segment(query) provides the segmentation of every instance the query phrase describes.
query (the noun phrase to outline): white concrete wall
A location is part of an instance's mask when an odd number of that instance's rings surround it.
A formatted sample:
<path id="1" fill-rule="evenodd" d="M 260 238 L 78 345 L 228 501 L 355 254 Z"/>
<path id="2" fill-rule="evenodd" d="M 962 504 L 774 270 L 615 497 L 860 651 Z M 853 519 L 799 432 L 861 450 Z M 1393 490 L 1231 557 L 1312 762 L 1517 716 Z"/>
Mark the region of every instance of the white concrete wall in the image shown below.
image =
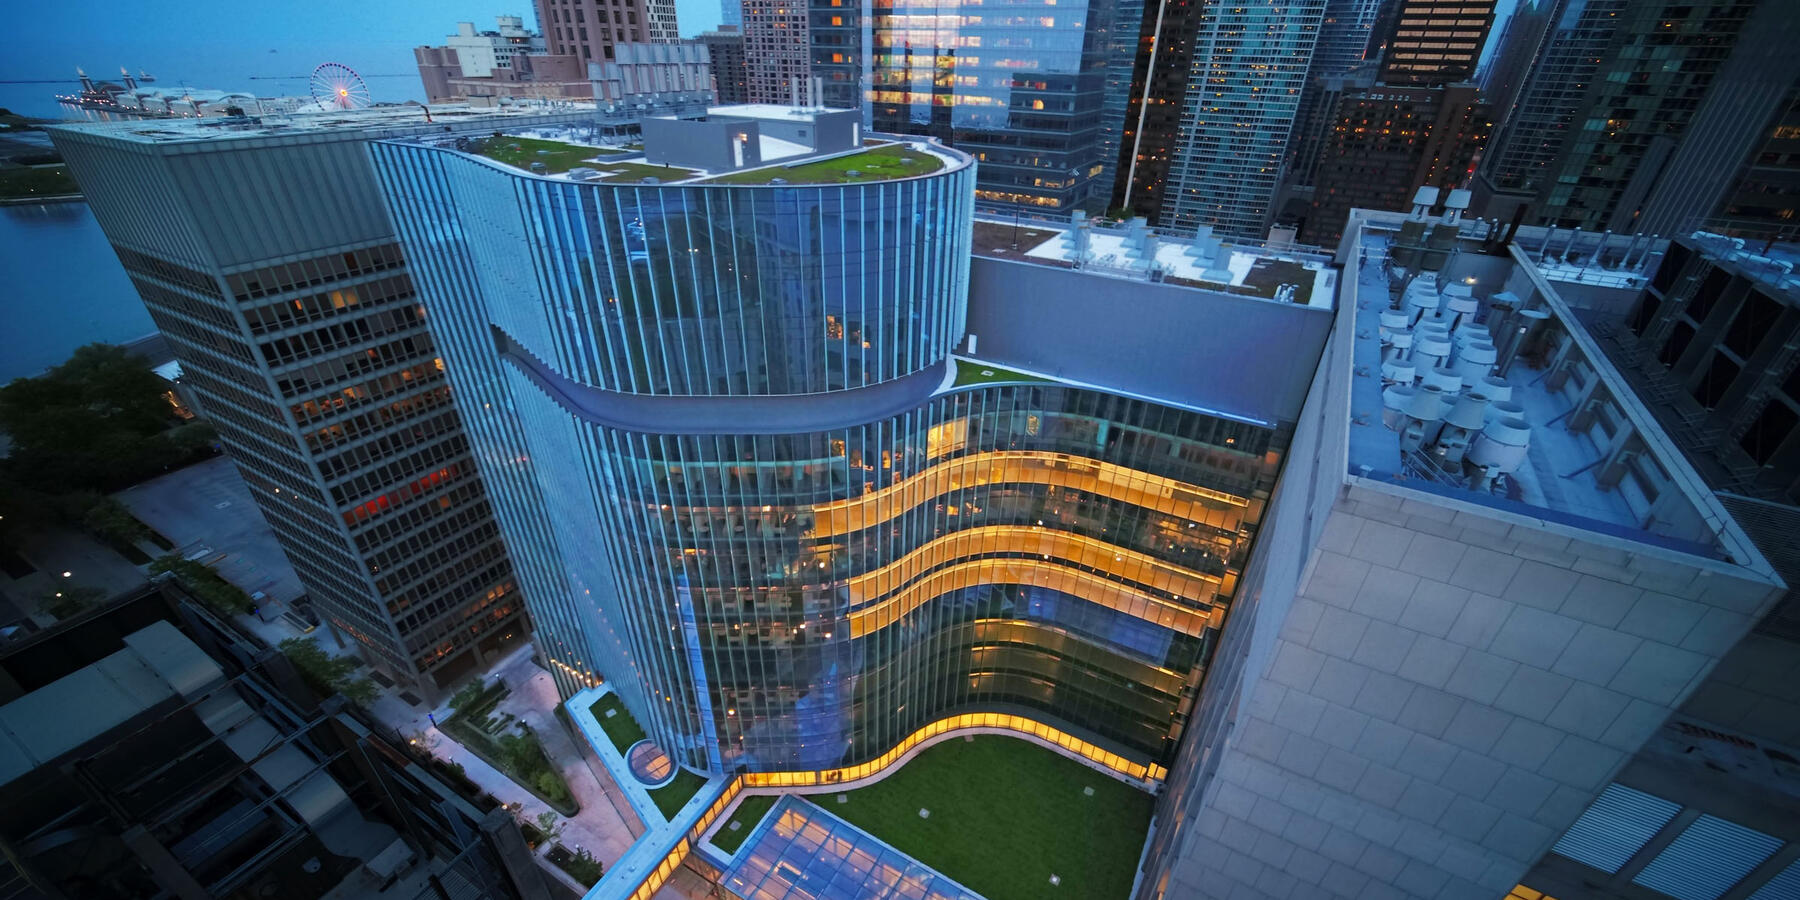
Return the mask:
<path id="1" fill-rule="evenodd" d="M 1248 695 L 1201 806 L 1194 814 L 1164 897 L 1173 898 L 1498 898 L 1538 859 L 1647 737 L 1701 682 L 1776 595 L 1774 587 L 1715 565 L 1387 485 L 1325 483 L 1319 489 L 1338 493 L 1291 608 L 1280 622 L 1272 661 L 1247 664 Z"/>

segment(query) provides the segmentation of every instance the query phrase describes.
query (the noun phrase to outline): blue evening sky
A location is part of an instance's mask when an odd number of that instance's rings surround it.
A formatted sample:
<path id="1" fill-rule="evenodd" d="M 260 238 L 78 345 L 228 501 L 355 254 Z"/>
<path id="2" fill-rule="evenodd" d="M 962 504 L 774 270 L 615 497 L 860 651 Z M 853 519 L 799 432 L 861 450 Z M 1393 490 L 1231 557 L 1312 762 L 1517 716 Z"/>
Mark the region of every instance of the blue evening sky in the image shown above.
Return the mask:
<path id="1" fill-rule="evenodd" d="M 278 0 L 183 0 L 185 2 L 54 3 L 32 6 L 31 40 L 12 40 L 0 62 L 0 80 L 72 78 L 78 65 L 93 75 L 116 78 L 120 65 L 157 74 L 160 85 L 184 82 L 194 88 L 257 89 L 259 93 L 289 93 L 304 90 L 304 82 L 269 84 L 248 76 L 302 76 L 323 61 L 343 62 L 365 75 L 376 100 L 405 100 L 420 93 L 411 47 L 439 43 L 461 20 L 492 28 L 495 14 L 517 14 L 535 26 L 535 9 L 531 0 L 312 0 L 303 4 Z M 719 0 L 676 0 L 681 35 L 690 36 L 715 27 L 719 20 Z"/>

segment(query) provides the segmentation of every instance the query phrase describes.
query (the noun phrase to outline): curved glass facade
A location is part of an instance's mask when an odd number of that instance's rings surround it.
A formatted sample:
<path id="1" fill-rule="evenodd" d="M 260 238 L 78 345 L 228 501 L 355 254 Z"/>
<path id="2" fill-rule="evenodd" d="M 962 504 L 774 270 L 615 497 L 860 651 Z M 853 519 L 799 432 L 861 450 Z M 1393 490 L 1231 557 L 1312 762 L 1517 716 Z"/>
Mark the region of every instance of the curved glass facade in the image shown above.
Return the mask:
<path id="1" fill-rule="evenodd" d="M 814 772 L 869 763 L 945 716 L 978 712 L 1043 721 L 1147 764 L 1171 757 L 1279 460 L 1272 430 L 1059 383 L 954 385 L 948 351 L 963 332 L 973 164 L 905 180 L 822 186 L 620 186 L 539 179 L 450 151 L 405 143 L 372 146 L 473 435 L 545 649 L 566 693 L 603 676 L 679 763 L 714 771 Z"/>

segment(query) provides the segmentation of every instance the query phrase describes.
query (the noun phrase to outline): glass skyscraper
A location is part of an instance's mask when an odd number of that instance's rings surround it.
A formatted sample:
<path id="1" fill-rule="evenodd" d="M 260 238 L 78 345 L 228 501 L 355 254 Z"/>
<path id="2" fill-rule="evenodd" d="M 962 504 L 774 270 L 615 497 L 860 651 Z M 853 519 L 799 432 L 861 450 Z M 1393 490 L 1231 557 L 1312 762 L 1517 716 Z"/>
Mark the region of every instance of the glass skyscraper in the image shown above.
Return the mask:
<path id="1" fill-rule="evenodd" d="M 1023 376 L 962 385 L 950 352 L 964 330 L 976 168 L 966 155 L 934 148 L 943 168 L 917 177 L 823 185 L 609 184 L 537 177 L 446 148 L 385 142 L 372 150 L 457 390 L 471 412 L 470 433 L 564 694 L 606 680 L 677 761 L 708 771 L 805 772 L 866 763 L 951 715 L 992 712 L 1065 730 L 1154 772 L 1171 759 L 1281 457 L 1278 430 Z"/>
<path id="2" fill-rule="evenodd" d="M 1050 212 L 1105 204 L 1110 191 L 1101 129 L 1116 0 L 1026 0 L 994 7 L 954 0 L 933 3 L 910 0 L 868 0 L 864 15 L 862 66 L 867 126 L 877 131 L 934 136 L 979 159 L 978 205 L 992 209 L 1035 208 Z M 1122 24 L 1135 34 L 1138 21 Z"/>
<path id="3" fill-rule="evenodd" d="M 1203 224 L 1234 238 L 1261 238 L 1270 218 L 1325 7 L 1325 0 L 1301 0 L 1283 5 L 1206 5 L 1195 33 L 1180 128 L 1162 199 L 1160 225 L 1173 231 L 1190 233 Z"/>

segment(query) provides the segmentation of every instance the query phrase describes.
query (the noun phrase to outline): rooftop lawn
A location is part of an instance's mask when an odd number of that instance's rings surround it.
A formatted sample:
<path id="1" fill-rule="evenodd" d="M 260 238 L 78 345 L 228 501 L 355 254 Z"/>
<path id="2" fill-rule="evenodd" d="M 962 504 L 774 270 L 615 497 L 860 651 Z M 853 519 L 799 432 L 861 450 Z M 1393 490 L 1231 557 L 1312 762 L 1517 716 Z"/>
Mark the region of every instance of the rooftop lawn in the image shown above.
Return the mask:
<path id="1" fill-rule="evenodd" d="M 678 767 L 674 779 L 668 784 L 662 787 L 649 790 L 648 794 L 666 819 L 672 819 L 706 782 L 706 778 L 687 769 Z"/>
<path id="2" fill-rule="evenodd" d="M 847 793 L 847 802 L 837 803 L 835 794 L 815 797 L 816 803 L 990 900 L 1041 900 L 1046 897 L 1123 900 L 1128 897 L 1155 803 L 1150 795 L 1028 741 L 1003 736 L 979 735 L 970 740 L 953 739 L 929 748 L 882 781 Z M 1050 875 L 1060 876 L 1060 887 L 1050 887 Z M 919 817 L 921 807 L 930 810 L 929 818 Z"/>
<path id="3" fill-rule="evenodd" d="M 734 854 L 741 845 L 779 799 L 779 795 L 746 795 L 738 804 L 728 821 L 715 832 L 709 842 L 727 854 Z M 733 822 L 738 825 L 738 829 L 732 830 Z"/>
<path id="4" fill-rule="evenodd" d="M 619 154 L 619 150 L 574 145 L 558 141 L 501 135 L 477 140 L 471 144 L 471 151 L 505 164 L 529 171 L 532 162 L 543 162 L 548 173 L 560 173 L 582 165 L 592 158 Z M 538 151 L 549 151 L 542 156 Z"/>
<path id="5" fill-rule="evenodd" d="M 772 178 L 780 178 L 791 184 L 833 184 L 885 180 L 917 176 L 940 170 L 945 165 L 939 157 L 896 144 L 878 147 L 850 155 L 787 167 L 776 164 L 761 168 L 732 173 L 709 179 L 709 183 L 744 184 L 768 184 Z"/>
<path id="6" fill-rule="evenodd" d="M 616 694 L 608 693 L 592 704 L 590 711 L 612 742 L 622 757 L 632 745 L 647 738 L 647 734 L 626 709 Z M 616 715 L 608 716 L 608 710 L 616 710 Z"/>
<path id="7" fill-rule="evenodd" d="M 989 364 L 956 360 L 957 370 L 953 386 L 957 387 L 993 383 L 1030 382 L 1045 382 L 1045 379 Z"/>
<path id="8" fill-rule="evenodd" d="M 655 178 L 664 183 L 679 181 L 694 177 L 698 172 L 690 169 L 667 166 L 638 163 L 610 163 L 604 162 L 593 165 L 597 171 L 605 173 L 599 180 L 608 183 L 640 183 L 649 178 Z"/>

